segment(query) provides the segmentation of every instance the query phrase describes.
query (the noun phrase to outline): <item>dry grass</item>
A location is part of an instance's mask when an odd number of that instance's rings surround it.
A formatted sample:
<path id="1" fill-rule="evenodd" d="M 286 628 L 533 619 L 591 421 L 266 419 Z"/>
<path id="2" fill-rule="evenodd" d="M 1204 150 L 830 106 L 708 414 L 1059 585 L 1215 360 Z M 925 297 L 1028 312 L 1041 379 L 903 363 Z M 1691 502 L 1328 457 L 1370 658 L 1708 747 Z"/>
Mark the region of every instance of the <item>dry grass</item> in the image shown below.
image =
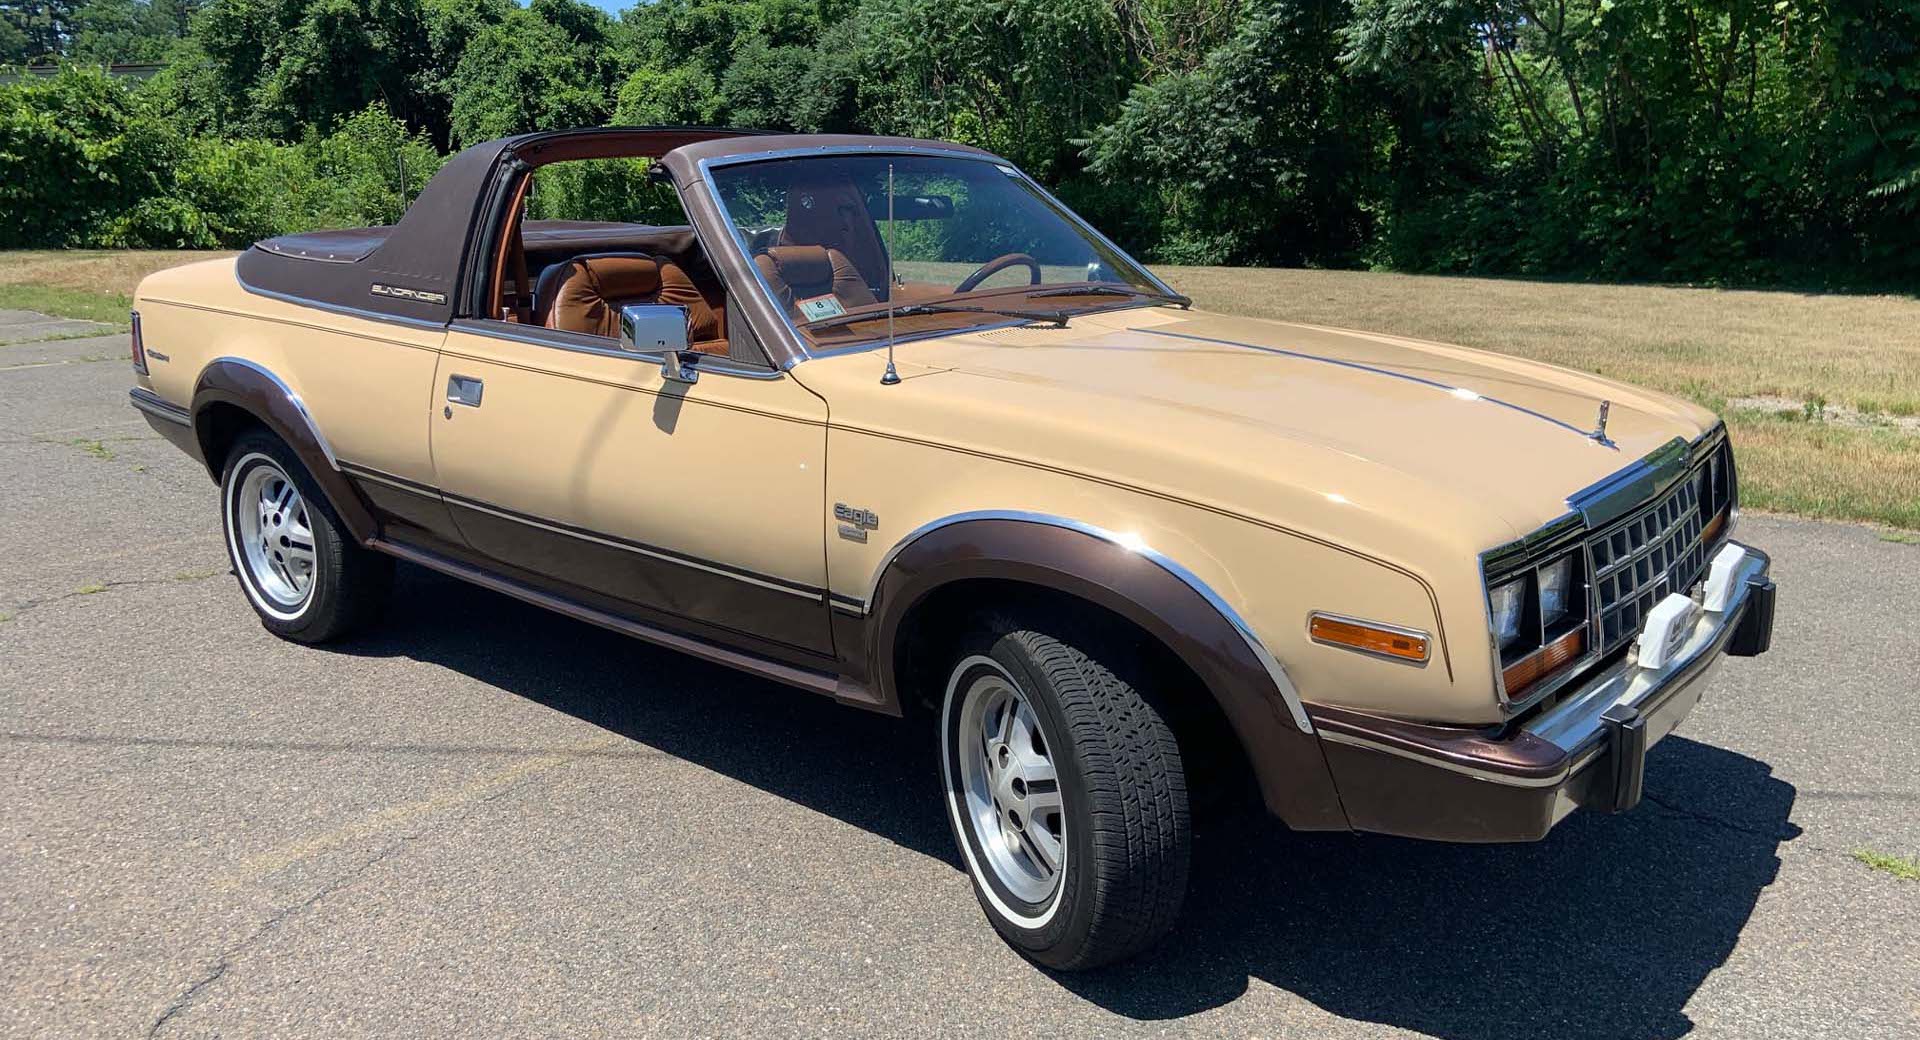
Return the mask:
<path id="1" fill-rule="evenodd" d="M 1744 502 L 1759 509 L 1920 529 L 1920 438 L 1905 419 L 1920 413 L 1920 301 L 1913 298 L 1556 283 L 1277 269 L 1169 268 L 1162 275 L 1208 309 L 1309 323 L 1372 330 L 1493 350 L 1590 371 L 1690 398 L 1725 414 L 1740 457 Z M 1783 398 L 1809 405 L 1798 413 L 1740 406 L 1747 398 Z M 1845 405 L 1848 424 L 1828 421 L 1828 405 Z"/>
<path id="2" fill-rule="evenodd" d="M 47 251 L 9 251 L 0 253 L 0 285 L 34 285 L 130 297 L 140 279 L 158 270 L 206 259 L 235 255 L 228 252 L 108 250 L 51 250 Z"/>
<path id="3" fill-rule="evenodd" d="M 1744 501 L 1755 508 L 1920 529 L 1920 437 L 1903 418 L 1920 415 L 1920 298 L 1578 284 L 1279 269 L 1166 268 L 1161 274 L 1208 309 L 1324 325 L 1373 330 L 1488 349 L 1587 370 L 1688 397 L 1726 414 L 1741 459 Z M 8 286 L 52 288 L 51 303 L 80 292 L 126 298 L 147 272 L 226 253 L 112 251 L 41 251 L 0 253 L 0 296 Z M 1740 406 L 1750 397 L 1806 402 L 1803 412 Z M 1848 423 L 1827 421 L 1827 406 L 1845 406 Z"/>
<path id="4" fill-rule="evenodd" d="M 70 251 L 12 251 L 0 253 L 0 308 L 32 310 L 64 317 L 98 321 L 125 327 L 133 290 L 141 278 L 157 270 L 197 260 L 232 254 L 219 252 L 78 250 Z"/>

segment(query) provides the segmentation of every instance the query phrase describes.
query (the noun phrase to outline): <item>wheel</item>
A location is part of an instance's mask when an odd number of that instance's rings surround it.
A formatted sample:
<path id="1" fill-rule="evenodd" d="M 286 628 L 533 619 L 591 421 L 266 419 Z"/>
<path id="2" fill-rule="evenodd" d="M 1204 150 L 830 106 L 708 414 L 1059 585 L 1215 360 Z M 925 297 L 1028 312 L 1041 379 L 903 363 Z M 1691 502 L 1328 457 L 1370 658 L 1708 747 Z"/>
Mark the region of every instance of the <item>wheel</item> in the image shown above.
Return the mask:
<path id="1" fill-rule="evenodd" d="M 312 644 L 338 638 L 378 618 L 390 594 L 394 566 L 389 558 L 361 547 L 348 535 L 292 449 L 263 429 L 242 433 L 230 450 L 222 476 L 223 519 L 231 568 L 266 629 L 293 641 Z"/>
<path id="2" fill-rule="evenodd" d="M 1040 964 L 1060 970 L 1086 969 L 1123 959 L 1152 945 L 1172 928 L 1184 899 L 1190 858 L 1190 828 L 1184 770 L 1172 730 L 1129 678 L 1137 674 L 1112 642 L 1095 637 L 1064 639 L 1015 622 L 1001 621 L 968 640 L 949 673 L 940 716 L 941 764 L 950 822 L 980 903 L 997 930 L 1016 948 Z"/>

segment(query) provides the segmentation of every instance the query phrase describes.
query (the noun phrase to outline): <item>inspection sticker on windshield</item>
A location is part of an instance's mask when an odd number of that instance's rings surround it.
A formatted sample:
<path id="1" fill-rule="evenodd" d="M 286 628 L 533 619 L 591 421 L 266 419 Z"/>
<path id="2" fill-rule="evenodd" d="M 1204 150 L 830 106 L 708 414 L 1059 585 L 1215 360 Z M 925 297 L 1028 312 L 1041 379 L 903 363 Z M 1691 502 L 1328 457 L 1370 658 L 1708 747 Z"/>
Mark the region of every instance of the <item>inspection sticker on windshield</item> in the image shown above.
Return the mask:
<path id="1" fill-rule="evenodd" d="M 797 306 L 801 313 L 810 321 L 816 321 L 845 314 L 845 309 L 837 298 L 830 294 L 797 300 Z"/>

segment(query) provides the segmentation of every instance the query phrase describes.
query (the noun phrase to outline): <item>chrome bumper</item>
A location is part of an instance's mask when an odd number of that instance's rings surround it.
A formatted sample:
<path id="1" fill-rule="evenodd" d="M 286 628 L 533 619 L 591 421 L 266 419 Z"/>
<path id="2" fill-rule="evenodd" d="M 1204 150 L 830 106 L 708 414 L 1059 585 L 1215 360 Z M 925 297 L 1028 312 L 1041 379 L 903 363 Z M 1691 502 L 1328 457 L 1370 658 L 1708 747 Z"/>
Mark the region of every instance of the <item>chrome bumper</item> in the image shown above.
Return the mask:
<path id="1" fill-rule="evenodd" d="M 1645 752 L 1679 726 L 1701 699 L 1704 679 L 1727 651 L 1748 657 L 1765 650 L 1771 639 L 1774 586 L 1768 575 L 1771 560 L 1761 551 L 1742 545 L 1746 557 L 1731 576 L 1731 589 L 1721 610 L 1702 610 L 1662 668 L 1643 668 L 1632 655 L 1597 675 L 1561 703 L 1525 725 L 1522 730 L 1559 748 L 1567 757 L 1568 776 L 1590 769 L 1603 757 L 1608 758 L 1606 782 L 1589 781 L 1577 803 L 1606 811 L 1624 811 L 1638 804 Z M 1569 796 L 1556 812 L 1556 819 L 1572 809 L 1577 800 Z"/>

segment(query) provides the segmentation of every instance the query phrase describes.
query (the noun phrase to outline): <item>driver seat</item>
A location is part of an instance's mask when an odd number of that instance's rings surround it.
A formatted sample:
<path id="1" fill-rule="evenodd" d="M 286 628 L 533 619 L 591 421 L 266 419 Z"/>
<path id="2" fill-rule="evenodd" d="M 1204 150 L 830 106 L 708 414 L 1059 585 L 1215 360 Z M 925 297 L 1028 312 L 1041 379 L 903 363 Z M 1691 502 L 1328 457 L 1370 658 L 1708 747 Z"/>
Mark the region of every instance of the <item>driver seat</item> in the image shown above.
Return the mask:
<path id="1" fill-rule="evenodd" d="M 849 180 L 795 185 L 788 189 L 786 221 L 777 238 L 780 246 L 823 246 L 842 255 L 874 295 L 886 293 L 889 266 L 887 252 L 865 197 Z"/>

